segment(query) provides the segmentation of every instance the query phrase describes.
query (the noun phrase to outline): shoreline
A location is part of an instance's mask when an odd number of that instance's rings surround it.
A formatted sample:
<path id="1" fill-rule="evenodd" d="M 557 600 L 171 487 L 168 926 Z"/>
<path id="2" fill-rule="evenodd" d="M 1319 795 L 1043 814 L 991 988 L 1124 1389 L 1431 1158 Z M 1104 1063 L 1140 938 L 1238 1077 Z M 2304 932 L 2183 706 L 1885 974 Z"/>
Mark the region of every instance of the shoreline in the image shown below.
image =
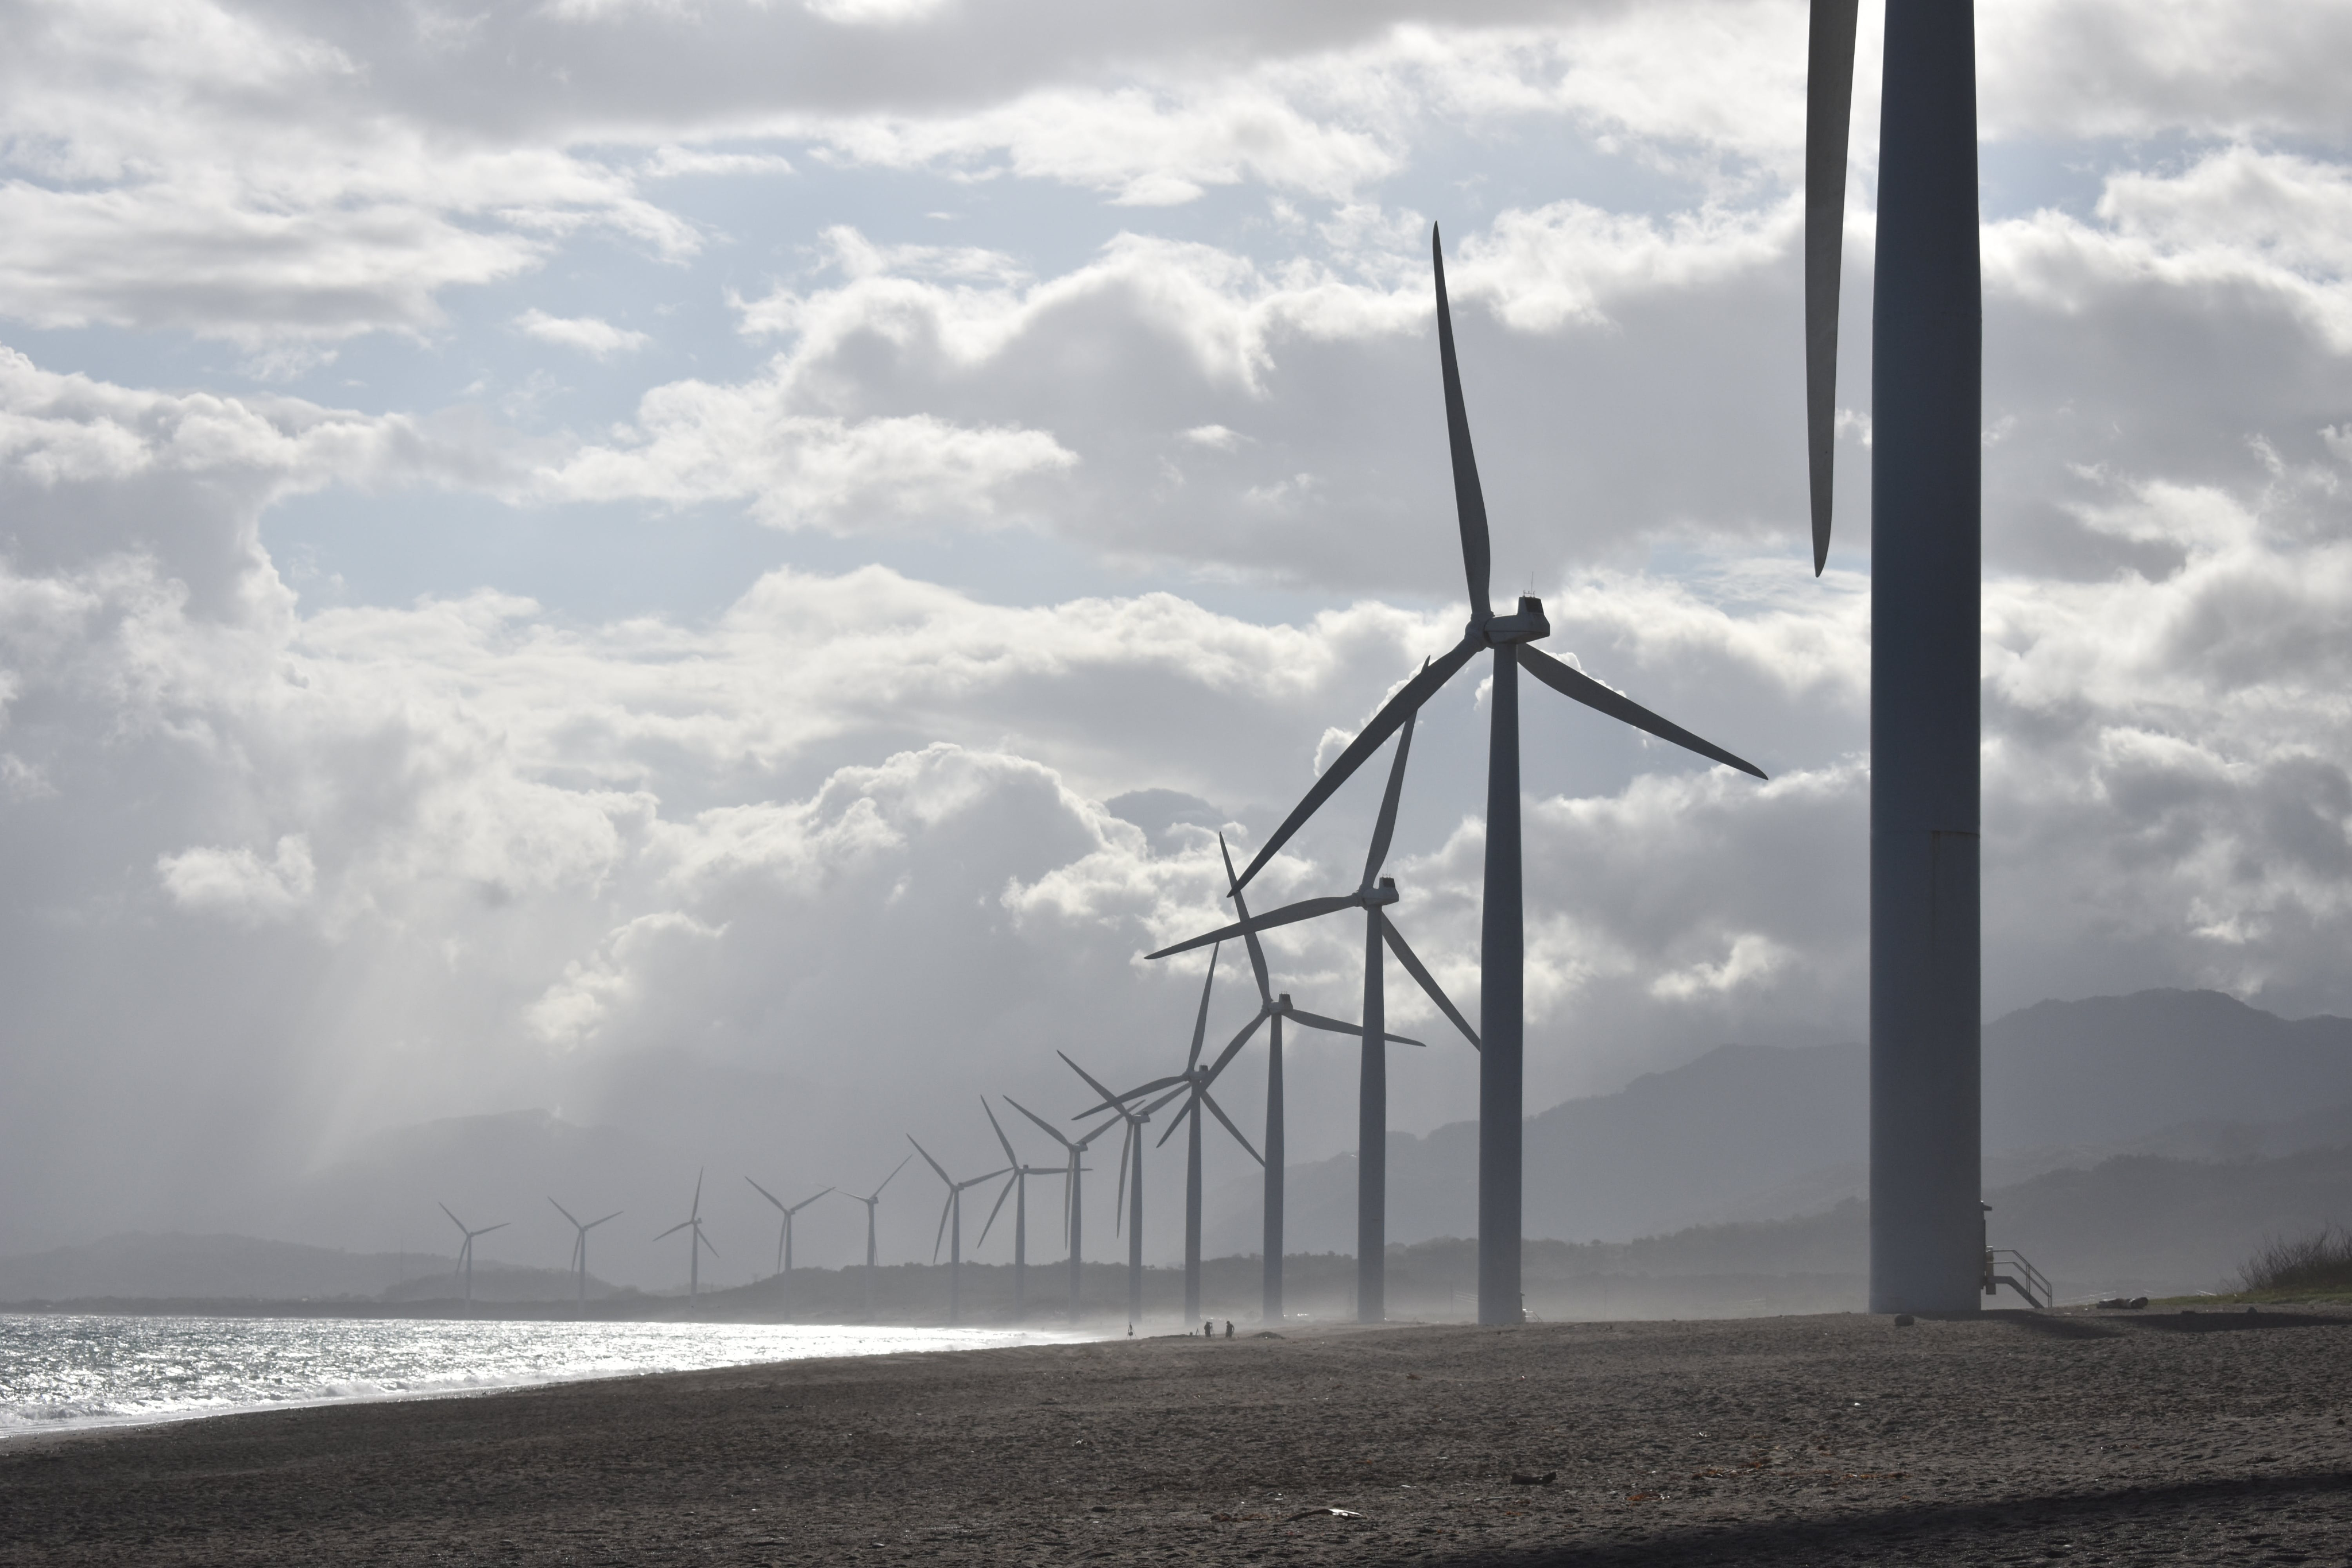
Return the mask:
<path id="1" fill-rule="evenodd" d="M 268 1561 L 842 1563 L 1134 1563 L 1987 1564 L 2041 1555 L 2217 1563 L 2352 1557 L 2352 1312 L 1989 1313 L 1900 1327 L 1863 1315 L 1672 1322 L 1333 1327 L 1234 1341 L 1170 1338 L 825 1358 L 79 1432 L 0 1450 L 12 1526 L 0 1564 Z"/>

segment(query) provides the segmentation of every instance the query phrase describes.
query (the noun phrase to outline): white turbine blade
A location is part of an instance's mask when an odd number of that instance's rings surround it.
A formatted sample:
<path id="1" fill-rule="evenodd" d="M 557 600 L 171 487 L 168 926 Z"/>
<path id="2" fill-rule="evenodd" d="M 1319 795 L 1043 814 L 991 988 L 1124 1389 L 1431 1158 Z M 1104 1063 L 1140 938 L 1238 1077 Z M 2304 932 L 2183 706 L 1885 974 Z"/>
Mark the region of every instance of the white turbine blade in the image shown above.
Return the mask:
<path id="1" fill-rule="evenodd" d="M 950 1183 L 950 1194 L 942 1207 L 940 1222 L 935 1237 L 933 1261 L 936 1265 L 940 1248 L 944 1240 L 944 1234 L 950 1214 L 955 1201 L 955 1190 Z"/>
<path id="2" fill-rule="evenodd" d="M 1234 1058 L 1265 1022 L 1276 1014 L 1270 1007 L 1263 1007 L 1252 1021 L 1229 1042 L 1205 1075 L 1205 1082 L 1213 1082 Z"/>
<path id="3" fill-rule="evenodd" d="M 1122 1141 L 1119 1173 L 1114 1197 L 1114 1236 L 1118 1236 L 1125 1205 L 1126 1186 L 1130 1153 L 1134 1146 L 1139 1128 L 1139 1124 L 1128 1120 L 1125 1124 L 1126 1132 Z"/>
<path id="4" fill-rule="evenodd" d="M 1244 897 L 1223 838 L 1220 832 L 1219 844 L 1229 883 L 1229 896 L 1234 900 L 1245 940 L 1247 953 L 1263 1006 L 1271 1001 L 1272 994 L 1268 971 L 1262 946 L 1257 938 L 1255 923 L 1251 920 Z"/>
<path id="5" fill-rule="evenodd" d="M 803 1200 L 799 1204 L 793 1206 L 785 1212 L 795 1215 L 800 1209 L 804 1208 L 824 1197 L 837 1190 L 830 1186 Z"/>
<path id="6" fill-rule="evenodd" d="M 698 1169 L 692 1208 L 689 1213 L 693 1216 L 698 1217 L 698 1208 L 699 1194 L 703 1184 L 705 1170 Z"/>
<path id="7" fill-rule="evenodd" d="M 1368 853 L 1360 886 L 1371 889 L 1383 865 L 1391 844 L 1417 714 L 1409 716 L 1399 730 L 1395 754 Z"/>
<path id="8" fill-rule="evenodd" d="M 870 1205 L 877 1201 L 882 1192 L 911 1159 L 910 1155 L 904 1157 L 893 1170 L 877 1188 L 870 1197 L 863 1200 Z"/>
<path id="9" fill-rule="evenodd" d="M 707 1249 L 715 1259 L 719 1256 L 715 1244 L 709 1243 L 700 1226 L 696 1226 L 695 1230 L 696 1239 L 700 1246 Z"/>
<path id="10" fill-rule="evenodd" d="M 1806 155 L 1805 301 L 1808 447 L 1813 553 L 1817 577 L 1823 568 L 1831 535 L 1838 321 L 1851 109 L 1858 12 L 1857 0 L 1811 0 L 1810 20 Z"/>
<path id="11" fill-rule="evenodd" d="M 442 1210 L 462 1232 L 471 1234 L 462 1221 L 457 1218 L 446 1204 L 437 1205 Z"/>
<path id="12" fill-rule="evenodd" d="M 1294 1021 L 1325 1031 L 1361 1037 L 1364 1030 L 1360 1024 L 1351 1024 L 1294 1008 L 1286 1016 Z M 1381 1039 L 1390 1043 L 1421 1046 L 1425 1042 L 1392 1033 L 1384 1033 Z"/>
<path id="13" fill-rule="evenodd" d="M 1357 904 L 1351 896 L 1331 895 L 1301 901 L 1266 914 L 1251 916 L 1203 935 L 1145 955 L 1147 961 L 1188 952 L 1202 946 L 1213 946 L 1238 936 L 1246 936 L 1352 907 Z"/>
<path id="14" fill-rule="evenodd" d="M 1020 1179 L 1021 1173 L 1016 1169 L 1006 1180 L 995 1203 L 992 1207 L 975 1244 L 975 1249 L 983 1244 L 995 1218 Z"/>
<path id="15" fill-rule="evenodd" d="M 1187 1068 L 1188 1072 L 1197 1065 L 1202 1047 L 1214 974 L 1220 949 L 1213 946 L 1211 963 L 1204 977 L 1203 988 L 1192 1037 Z"/>
<path id="16" fill-rule="evenodd" d="M 1244 888 L 1343 781 L 1387 739 L 1407 715 L 1415 711 L 1486 645 L 1483 626 L 1470 630 L 1458 644 L 1424 668 L 1395 694 L 1323 774 L 1270 837 L 1237 879 Z"/>
<path id="17" fill-rule="evenodd" d="M 576 1227 L 581 1223 L 570 1212 L 550 1197 L 549 1200 L 567 1220 Z"/>
<path id="18" fill-rule="evenodd" d="M 491 1233 L 499 1229 L 505 1228 L 511 1222 L 500 1222 L 500 1223 L 474 1231 L 472 1235 L 477 1237 Z"/>
<path id="19" fill-rule="evenodd" d="M 747 1175 L 745 1178 L 762 1197 L 780 1211 L 786 1211 L 786 1206 L 770 1191 Z"/>
<path id="20" fill-rule="evenodd" d="M 1769 777 L 1758 767 L 1654 713 L 1591 677 L 1527 643 L 1517 650 L 1523 665 L 1538 679 L 1562 695 L 1630 726 L 1761 779 Z"/>
<path id="21" fill-rule="evenodd" d="M 1020 1163 L 1018 1156 L 993 1114 L 992 1110 L 983 1095 L 982 1100 L 983 1110 L 1010 1163 L 1017 1166 Z"/>
<path id="22" fill-rule="evenodd" d="M 625 1211 L 615 1211 L 588 1224 L 583 1229 L 591 1229 L 614 1218 L 619 1218 Z"/>
<path id="23" fill-rule="evenodd" d="M 1476 1050 L 1481 1046 L 1478 1036 L 1411 948 L 1393 923 L 1381 916 L 1381 934 L 1390 949 L 1431 999 Z"/>
<path id="24" fill-rule="evenodd" d="M 695 1222 L 690 1219 L 673 1226 L 656 1235 L 653 1239 L 658 1240 L 687 1228 Z"/>
<path id="25" fill-rule="evenodd" d="M 1155 1146 L 1163 1146 L 1182 1124 L 1187 1117 L 1196 1114 L 1199 1097 L 1198 1092 L 1194 1092 L 1188 1097 L 1185 1104 L 1170 1122 Z"/>
<path id="26" fill-rule="evenodd" d="M 909 1142 L 947 1185 L 952 1190 L 955 1186 L 954 1181 L 939 1163 L 909 1134 Z"/>
<path id="27" fill-rule="evenodd" d="M 1210 1112 L 1262 1166 L 1265 1163 L 1264 1158 L 1237 1126 L 1204 1090 L 1201 1097 Z"/>
<path id="28" fill-rule="evenodd" d="M 1071 1147 L 1069 1141 L 1056 1129 L 1035 1113 L 1006 1095 L 1007 1103 L 1045 1132 L 1066 1149 Z"/>
<path id="29" fill-rule="evenodd" d="M 1101 1095 L 1106 1105 L 1117 1107 L 1120 1104 L 1119 1099 L 1100 1082 L 1088 1073 L 1065 1052 L 1056 1052 L 1089 1087 Z"/>

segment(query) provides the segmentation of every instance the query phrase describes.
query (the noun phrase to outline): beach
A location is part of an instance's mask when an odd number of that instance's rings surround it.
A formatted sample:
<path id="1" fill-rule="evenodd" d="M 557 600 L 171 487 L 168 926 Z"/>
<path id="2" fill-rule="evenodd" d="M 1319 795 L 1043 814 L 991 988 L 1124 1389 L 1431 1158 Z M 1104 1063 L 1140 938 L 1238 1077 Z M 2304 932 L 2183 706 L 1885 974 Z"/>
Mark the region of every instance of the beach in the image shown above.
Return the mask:
<path id="1" fill-rule="evenodd" d="M 2352 1315 L 2330 1309 L 1999 1314 L 1907 1325 L 1861 1314 L 1677 1322 L 1285 1328 L 1281 1337 L 1173 1338 L 823 1360 L 580 1383 L 465 1397 L 270 1412 L 0 1444 L 0 1563 L 1938 1563 L 2352 1562 Z"/>

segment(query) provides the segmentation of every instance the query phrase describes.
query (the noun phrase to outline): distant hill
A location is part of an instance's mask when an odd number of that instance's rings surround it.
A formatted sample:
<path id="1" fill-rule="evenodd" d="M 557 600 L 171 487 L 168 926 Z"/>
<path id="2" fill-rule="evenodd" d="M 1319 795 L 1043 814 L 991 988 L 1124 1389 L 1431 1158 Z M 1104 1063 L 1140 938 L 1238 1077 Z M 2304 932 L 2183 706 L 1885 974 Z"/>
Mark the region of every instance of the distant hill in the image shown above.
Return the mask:
<path id="1" fill-rule="evenodd" d="M 236 1235 L 125 1234 L 79 1246 L 0 1259 L 0 1301 L 115 1297 L 297 1300 L 305 1298 L 373 1297 L 401 1281 L 437 1270 L 446 1281 L 449 1260 L 417 1253 L 362 1253 Z"/>
<path id="2" fill-rule="evenodd" d="M 2128 1155 L 2219 1160 L 2352 1145 L 2352 1020 L 2326 1017 L 2290 1022 L 2215 992 L 2152 990 L 2128 997 L 2038 1004 L 1997 1020 L 1984 1030 L 1986 1185 L 1990 1188 Z M 1528 1120 L 1525 1140 L 1527 1233 L 1571 1239 L 1624 1240 L 1711 1223 L 1770 1219 L 1819 1211 L 1866 1192 L 1867 1052 L 1860 1044 L 1795 1049 L 1726 1046 L 1677 1069 L 1643 1076 L 1614 1094 L 1568 1101 Z M 1418 1137 L 1391 1134 L 1389 1153 L 1390 1238 L 1398 1243 L 1475 1232 L 1476 1124 L 1465 1121 Z M 1344 1155 L 1289 1171 L 1286 1243 L 1304 1250 L 1353 1250 L 1356 1161 Z M 1214 1187 L 1206 1228 L 1213 1249 L 1247 1250 L 1259 1232 L 1255 1173 Z"/>

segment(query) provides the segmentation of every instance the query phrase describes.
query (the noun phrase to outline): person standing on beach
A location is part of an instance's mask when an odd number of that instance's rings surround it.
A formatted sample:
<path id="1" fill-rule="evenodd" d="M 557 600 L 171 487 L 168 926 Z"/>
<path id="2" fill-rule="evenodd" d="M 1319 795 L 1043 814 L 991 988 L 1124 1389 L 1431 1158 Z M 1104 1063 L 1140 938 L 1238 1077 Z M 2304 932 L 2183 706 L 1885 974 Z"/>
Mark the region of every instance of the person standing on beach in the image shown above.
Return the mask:
<path id="1" fill-rule="evenodd" d="M 1229 1320 L 1225 1322 L 1224 1338 L 1231 1341 L 1234 1336 L 1234 1326 L 1233 1321 Z"/>

